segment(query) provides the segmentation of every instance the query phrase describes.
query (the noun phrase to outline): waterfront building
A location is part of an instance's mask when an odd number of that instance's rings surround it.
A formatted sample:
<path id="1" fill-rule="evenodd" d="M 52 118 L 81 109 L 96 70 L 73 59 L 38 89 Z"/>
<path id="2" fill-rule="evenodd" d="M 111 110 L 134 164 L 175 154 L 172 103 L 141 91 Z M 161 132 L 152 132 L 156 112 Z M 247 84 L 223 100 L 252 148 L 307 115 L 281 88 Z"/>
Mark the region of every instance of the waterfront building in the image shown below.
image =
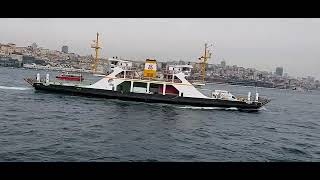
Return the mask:
<path id="1" fill-rule="evenodd" d="M 0 59 L 0 66 L 9 67 L 21 67 L 22 64 L 16 59 L 12 59 L 11 57 L 7 56 L 1 56 Z"/>
<path id="2" fill-rule="evenodd" d="M 221 62 L 221 66 L 224 67 L 226 66 L 226 61 L 224 60 L 222 61 Z"/>
<path id="3" fill-rule="evenodd" d="M 32 43 L 31 47 L 33 50 L 37 49 L 38 45 L 36 43 Z"/>
<path id="4" fill-rule="evenodd" d="M 62 45 L 62 50 L 60 50 L 64 53 L 68 53 L 68 46 L 64 45 L 63 47 Z"/>
<path id="5" fill-rule="evenodd" d="M 275 74 L 279 76 L 282 76 L 283 74 L 283 67 L 277 67 L 276 70 Z"/>
<path id="6" fill-rule="evenodd" d="M 22 62 L 23 58 L 23 55 L 20 53 L 14 53 L 9 56 L 13 59 L 19 60 L 17 61 Z"/>
<path id="7" fill-rule="evenodd" d="M 16 49 L 16 45 L 11 43 L 7 44 L 2 44 L 0 45 L 0 49 L 4 54 L 9 55 L 13 53 L 13 51 L 14 53 Z"/>

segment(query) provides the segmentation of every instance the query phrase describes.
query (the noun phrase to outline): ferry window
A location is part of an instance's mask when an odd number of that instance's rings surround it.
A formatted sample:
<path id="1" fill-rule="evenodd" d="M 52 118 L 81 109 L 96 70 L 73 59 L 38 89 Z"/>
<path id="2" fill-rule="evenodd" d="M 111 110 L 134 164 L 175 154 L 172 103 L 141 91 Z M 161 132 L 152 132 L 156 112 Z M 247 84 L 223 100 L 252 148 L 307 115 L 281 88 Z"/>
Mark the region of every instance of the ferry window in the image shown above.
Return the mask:
<path id="1" fill-rule="evenodd" d="M 115 76 L 118 78 L 123 78 L 124 76 L 124 72 L 122 72 L 118 74 Z"/>
<path id="2" fill-rule="evenodd" d="M 128 92 L 130 92 L 131 84 L 131 82 L 129 81 L 126 81 L 122 82 L 122 83 L 118 85 L 117 91 Z"/>
<path id="3" fill-rule="evenodd" d="M 133 86 L 136 87 L 145 87 L 146 89 L 147 85 L 146 83 L 138 82 L 134 82 Z"/>
<path id="4" fill-rule="evenodd" d="M 237 99 L 233 96 L 232 97 L 233 99 Z"/>
<path id="5" fill-rule="evenodd" d="M 167 85 L 166 88 L 166 94 L 171 94 L 178 95 L 179 93 L 179 92 L 175 87 L 171 85 Z M 162 90 L 161 91 L 162 93 Z"/>
<path id="6" fill-rule="evenodd" d="M 133 85 L 133 92 L 138 93 L 146 93 L 147 91 L 147 84 L 146 83 L 138 82 L 134 82 Z"/>
<path id="7" fill-rule="evenodd" d="M 156 84 L 150 83 L 150 90 L 149 88 L 150 93 L 157 94 L 161 93 L 160 90 L 159 91 L 161 85 L 160 84 Z"/>

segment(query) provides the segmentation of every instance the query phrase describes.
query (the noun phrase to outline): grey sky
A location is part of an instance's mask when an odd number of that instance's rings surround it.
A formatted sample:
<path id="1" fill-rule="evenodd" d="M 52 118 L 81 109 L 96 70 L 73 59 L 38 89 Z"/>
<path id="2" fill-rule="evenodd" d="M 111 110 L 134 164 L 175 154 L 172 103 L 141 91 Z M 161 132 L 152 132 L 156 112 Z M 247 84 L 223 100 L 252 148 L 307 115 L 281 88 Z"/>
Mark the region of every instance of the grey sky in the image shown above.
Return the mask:
<path id="1" fill-rule="evenodd" d="M 19 46 L 26 46 L 35 41 L 39 46 L 51 49 L 61 50 L 61 46 L 65 44 L 69 46 L 69 50 L 82 55 L 93 54 L 93 50 L 89 47 L 97 32 L 101 33 L 102 49 L 102 56 L 118 56 L 135 59 L 155 58 L 161 60 L 174 60 L 197 61 L 203 50 L 204 42 L 215 42 L 214 56 L 208 63 L 220 63 L 223 57 L 229 64 L 235 64 L 240 66 L 256 68 L 260 70 L 275 71 L 276 66 L 284 66 L 284 71 L 294 76 L 305 76 L 310 75 L 320 79 L 319 61 L 320 57 L 320 19 L 103 19 L 0 19 L 0 43 L 14 42 Z"/>

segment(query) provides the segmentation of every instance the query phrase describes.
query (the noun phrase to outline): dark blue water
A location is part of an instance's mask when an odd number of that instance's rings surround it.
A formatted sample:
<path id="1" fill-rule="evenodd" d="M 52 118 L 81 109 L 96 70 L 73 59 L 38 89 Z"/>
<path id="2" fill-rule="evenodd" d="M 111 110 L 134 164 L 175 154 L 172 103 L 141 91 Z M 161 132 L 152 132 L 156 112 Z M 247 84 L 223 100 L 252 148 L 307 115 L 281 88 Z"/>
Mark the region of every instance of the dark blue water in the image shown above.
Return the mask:
<path id="1" fill-rule="evenodd" d="M 206 109 L 160 104 L 152 104 L 82 97 L 59 94 L 52 94 L 36 92 L 22 79 L 27 76 L 35 76 L 36 70 L 29 70 L 0 67 L 0 161 L 260 161 L 320 161 L 320 92 L 300 92 L 285 90 L 258 88 L 260 95 L 269 97 L 273 100 L 257 113 L 248 113 L 231 110 Z M 254 92 L 254 88 L 248 87 L 221 85 L 209 85 L 207 88 L 228 90 L 235 94 L 246 95 L 248 91 Z M 43 77 L 45 72 L 41 71 Z"/>

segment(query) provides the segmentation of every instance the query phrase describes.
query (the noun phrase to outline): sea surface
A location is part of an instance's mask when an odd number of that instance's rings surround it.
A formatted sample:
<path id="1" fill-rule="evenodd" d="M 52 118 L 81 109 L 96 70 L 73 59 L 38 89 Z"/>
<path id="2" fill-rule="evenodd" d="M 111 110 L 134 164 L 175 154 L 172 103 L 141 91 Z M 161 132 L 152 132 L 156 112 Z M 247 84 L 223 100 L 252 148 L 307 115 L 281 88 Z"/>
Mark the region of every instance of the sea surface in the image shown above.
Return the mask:
<path id="1" fill-rule="evenodd" d="M 160 104 L 153 104 L 93 98 L 37 92 L 22 78 L 34 76 L 39 72 L 43 78 L 46 72 L 27 69 L 0 67 L 0 162 L 50 161 L 54 162 L 67 161 L 180 161 L 184 162 L 207 161 L 229 162 L 234 161 L 264 162 L 291 161 L 320 161 L 320 91 L 302 92 L 276 89 L 258 88 L 260 95 L 273 100 L 258 112 L 254 113 L 241 112 L 234 109 L 205 108 Z M 247 96 L 248 91 L 255 93 L 255 87 L 248 87 L 212 84 L 205 87 L 207 89 L 221 89 L 228 90 L 235 95 Z M 50 76 L 52 79 L 57 72 L 50 72 Z"/>

